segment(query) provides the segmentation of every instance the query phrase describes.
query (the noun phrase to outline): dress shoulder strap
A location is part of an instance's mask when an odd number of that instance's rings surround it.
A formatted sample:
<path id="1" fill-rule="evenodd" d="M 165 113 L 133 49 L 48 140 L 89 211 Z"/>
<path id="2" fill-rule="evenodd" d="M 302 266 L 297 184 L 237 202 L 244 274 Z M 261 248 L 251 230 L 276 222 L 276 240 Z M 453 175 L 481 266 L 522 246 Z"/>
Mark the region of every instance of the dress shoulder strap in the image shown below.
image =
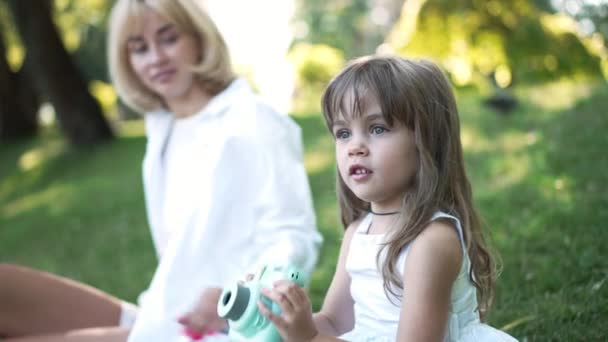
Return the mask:
<path id="1" fill-rule="evenodd" d="M 368 233 L 372 222 L 372 218 L 373 218 L 371 213 L 368 213 L 362 220 L 359 224 L 356 230 L 357 233 L 366 234 Z"/>
<path id="2" fill-rule="evenodd" d="M 456 217 L 452 215 L 445 213 L 441 211 L 439 211 L 435 213 L 431 219 L 431 221 L 434 221 L 441 218 L 446 218 L 452 221 L 456 227 L 459 237 L 463 251 L 466 251 L 463 229 L 461 225 L 460 220 Z"/>

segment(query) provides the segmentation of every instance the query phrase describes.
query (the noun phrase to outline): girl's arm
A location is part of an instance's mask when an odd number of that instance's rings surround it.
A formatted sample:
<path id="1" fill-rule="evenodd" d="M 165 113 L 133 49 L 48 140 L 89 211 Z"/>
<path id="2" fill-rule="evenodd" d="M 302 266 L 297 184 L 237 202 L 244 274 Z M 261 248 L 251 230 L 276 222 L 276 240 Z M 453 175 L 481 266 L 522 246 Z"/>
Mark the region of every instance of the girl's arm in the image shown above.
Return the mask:
<path id="1" fill-rule="evenodd" d="M 449 313 L 452 287 L 458 275 L 463 259 L 461 246 L 457 230 L 451 224 L 440 221 L 434 221 L 413 241 L 408 253 L 403 273 L 404 295 L 402 299 L 402 305 L 397 337 L 397 341 L 443 341 Z"/>
<path id="2" fill-rule="evenodd" d="M 321 310 L 313 316 L 314 322 L 320 333 L 336 336 L 343 334 L 353 329 L 354 325 L 354 302 L 350 293 L 350 277 L 347 272 L 345 267 L 351 240 L 360 221 L 355 221 L 346 230 L 341 246 L 335 273 L 329 288 L 326 294 Z"/>

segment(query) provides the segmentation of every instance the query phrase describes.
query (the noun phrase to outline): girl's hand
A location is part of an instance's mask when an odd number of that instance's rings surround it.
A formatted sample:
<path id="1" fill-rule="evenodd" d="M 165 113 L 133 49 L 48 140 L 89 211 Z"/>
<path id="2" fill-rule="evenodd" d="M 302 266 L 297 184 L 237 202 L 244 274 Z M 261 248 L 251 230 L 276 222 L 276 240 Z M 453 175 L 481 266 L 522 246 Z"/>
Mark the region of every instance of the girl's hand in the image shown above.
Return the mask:
<path id="1" fill-rule="evenodd" d="M 184 326 L 185 333 L 196 340 L 196 336 L 203 336 L 220 331 L 225 331 L 227 327 L 227 321 L 220 318 L 217 314 L 217 303 L 221 294 L 221 288 L 207 288 L 202 293 L 199 300 L 191 311 L 178 318 L 178 322 Z"/>
<path id="2" fill-rule="evenodd" d="M 302 288 L 293 282 L 282 280 L 275 283 L 273 289 L 261 289 L 261 293 L 268 298 L 279 305 L 282 311 L 281 315 L 277 315 L 270 311 L 262 301 L 258 301 L 258 307 L 261 313 L 274 324 L 285 342 L 290 342 L 311 341 L 318 333 L 313 321 L 311 304 L 308 296 Z"/>

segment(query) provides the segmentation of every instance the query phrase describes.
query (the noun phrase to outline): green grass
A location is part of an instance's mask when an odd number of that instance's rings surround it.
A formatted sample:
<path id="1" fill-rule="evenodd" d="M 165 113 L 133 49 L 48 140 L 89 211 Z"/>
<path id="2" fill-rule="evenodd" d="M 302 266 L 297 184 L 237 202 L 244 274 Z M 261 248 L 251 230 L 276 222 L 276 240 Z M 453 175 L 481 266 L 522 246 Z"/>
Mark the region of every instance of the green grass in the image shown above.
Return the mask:
<path id="1" fill-rule="evenodd" d="M 505 329 L 522 341 L 602 341 L 608 336 L 608 228 L 608 109 L 608 87 L 604 84 L 598 86 L 558 84 L 522 90 L 518 93 L 522 103 L 511 115 L 501 116 L 481 106 L 479 96 L 464 92 L 459 94 L 466 162 L 480 210 L 491 231 L 495 245 L 503 257 L 504 269 L 498 283 L 496 304 L 489 318 L 492 325 Z M 142 191 L 140 165 L 146 143 L 139 127 L 114 142 L 86 151 L 68 150 L 56 134 L 46 134 L 38 140 L 0 147 L 0 262 L 16 262 L 50 271 L 83 281 L 131 301 L 150 280 L 156 262 L 146 224 Z M 319 226 L 325 238 L 319 264 L 313 276 L 311 290 L 314 306 L 318 308 L 332 276 L 342 234 L 338 221 L 334 189 L 333 145 L 319 114 L 294 116 L 304 131 L 307 167 L 313 191 Z"/>

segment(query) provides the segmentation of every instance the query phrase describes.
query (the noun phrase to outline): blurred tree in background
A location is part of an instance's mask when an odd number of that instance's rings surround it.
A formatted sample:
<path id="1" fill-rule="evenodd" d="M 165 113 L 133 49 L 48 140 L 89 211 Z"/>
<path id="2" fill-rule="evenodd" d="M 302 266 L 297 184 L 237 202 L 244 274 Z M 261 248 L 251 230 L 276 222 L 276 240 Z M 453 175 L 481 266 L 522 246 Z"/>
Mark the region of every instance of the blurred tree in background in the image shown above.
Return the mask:
<path id="1" fill-rule="evenodd" d="M 543 6 L 553 11 L 565 14 L 577 21 L 579 31 L 587 48 L 602 59 L 602 69 L 605 77 L 608 77 L 608 0 L 537 0 L 537 2 L 544 3 Z"/>
<path id="2" fill-rule="evenodd" d="M 536 0 L 542 4 L 540 5 L 551 10 L 557 10 L 566 14 L 576 19 L 580 26 L 583 33 L 590 36 L 595 34 L 602 35 L 604 46 L 608 37 L 608 1 L 604 0 Z"/>
<path id="3" fill-rule="evenodd" d="M 332 76 L 338 73 L 346 60 L 374 52 L 378 46 L 382 43 L 399 16 L 403 0 L 356 0 L 352 1 L 338 0 L 298 0 L 293 26 L 295 39 L 289 57 L 297 70 L 294 99 L 294 112 L 314 112 L 319 110 L 319 95 Z"/>
<path id="4" fill-rule="evenodd" d="M 114 1 L 102 0 L 55 0 L 54 20 L 60 31 L 66 48 L 73 56 L 73 58 L 86 79 L 105 82 L 109 82 L 108 73 L 108 69 L 106 61 L 106 43 L 107 27 L 106 23 L 109 16 L 109 12 Z"/>
<path id="5" fill-rule="evenodd" d="M 40 102 L 38 94 L 32 87 L 33 81 L 31 70 L 31 58 L 25 57 L 21 67 L 17 71 L 13 71 L 8 59 L 7 46 L 5 39 L 15 39 L 14 34 L 10 27 L 6 24 L 8 21 L 6 8 L 4 3 L 0 3 L 0 31 L 6 34 L 0 34 L 0 141 L 8 141 L 25 138 L 30 138 L 36 135 L 38 131 L 37 117 L 37 113 Z"/>
<path id="6" fill-rule="evenodd" d="M 88 90 L 88 82 L 73 60 L 62 40 L 53 18 L 53 2 L 49 0 L 29 1 L 9 0 L 8 5 L 24 48 L 28 63 L 16 61 L 17 68 L 27 75 L 35 75 L 30 80 L 36 95 L 34 99 L 41 97 L 48 100 L 55 109 L 60 128 L 67 139 L 73 146 L 93 145 L 112 138 L 112 133 L 98 102 Z M 32 105 L 31 99 L 6 92 L 0 93 L 3 103 L 7 103 L 7 110 L 3 110 L 3 118 L 20 116 L 24 119 L 4 119 L 3 122 L 22 122 L 30 115 L 27 107 Z M 2 83 L 16 90 L 19 95 L 20 90 L 17 86 L 19 72 L 11 72 L 10 68 L 4 68 L 10 64 L 6 63 L 3 68 L 9 82 Z M 7 20 L 6 7 L 3 7 L 2 21 Z M 15 104 L 13 100 L 8 100 L 10 95 L 20 103 Z M 67 31 L 66 40 L 70 44 L 70 35 Z M 10 138 L 11 134 L 6 133 L 3 137 Z M 29 132 L 23 136 L 32 135 Z M 104 58 L 100 56 L 103 64 Z"/>
<path id="7" fill-rule="evenodd" d="M 403 0 L 355 0 L 351 1 L 339 0 L 299 0 L 296 12 L 295 29 L 295 43 L 303 42 L 328 45 L 342 51 L 347 59 L 375 51 L 376 47 L 383 42 L 388 32 L 399 17 L 399 13 Z"/>
<path id="8" fill-rule="evenodd" d="M 362 0 L 352 1 L 330 0 L 300 0 L 294 27 L 296 32 L 296 45 L 301 42 L 329 45 L 341 51 L 347 59 L 357 56 L 376 52 L 384 46 L 399 53 L 414 56 L 428 56 L 437 59 L 451 74 L 456 85 L 464 85 L 493 78 L 500 86 L 506 87 L 513 82 L 538 83 L 561 78 L 597 75 L 600 71 L 600 61 L 606 58 L 597 46 L 606 44 L 604 39 L 600 42 L 587 39 L 574 19 L 593 32 L 599 32 L 605 37 L 608 30 L 608 2 L 601 0 L 592 1 L 560 0 L 506 0 L 416 0 L 398 1 Z"/>
<path id="9" fill-rule="evenodd" d="M 589 51 L 578 35 L 574 21 L 569 17 L 549 12 L 532 2 L 524 0 L 492 1 L 478 0 L 409 0 L 404 6 L 400 21 L 386 41 L 397 51 L 402 54 L 429 56 L 436 58 L 448 71 L 457 85 L 482 84 L 489 78 L 503 88 L 515 82 L 538 83 L 561 78 L 597 75 L 600 71 L 600 58 Z"/>
<path id="10" fill-rule="evenodd" d="M 293 96 L 293 112 L 318 112 L 320 104 L 320 95 L 326 85 L 335 74 L 337 74 L 344 64 L 345 58 L 342 51 L 334 47 L 324 44 L 319 44 L 297 43 L 289 52 L 288 57 L 291 62 L 297 71 L 295 82 L 295 90 Z"/>
<path id="11" fill-rule="evenodd" d="M 608 34 L 608 0 L 503 0 L 298 0 L 293 26 L 295 38 L 289 57 L 296 67 L 295 111 L 318 111 L 318 97 L 324 86 L 346 61 L 354 57 L 377 52 L 390 51 L 410 56 L 427 56 L 439 62 L 449 74 L 456 86 L 474 86 L 485 95 L 495 93 L 515 85 L 535 84 L 558 79 L 595 77 L 608 72 L 606 41 Z M 65 136 L 76 145 L 102 141 L 111 136 L 106 120 L 115 118 L 117 97 L 109 82 L 105 54 L 106 21 L 113 1 L 109 0 L 7 0 L 0 3 L 0 84 L 0 140 L 36 135 L 36 115 L 41 104 L 50 102 Z M 315 104 L 312 108 L 298 103 Z"/>
<path id="12" fill-rule="evenodd" d="M 536 84 L 566 78 L 576 79 L 593 78 L 608 72 L 605 36 L 600 34 L 606 28 L 607 2 L 603 0 L 586 1 L 564 0 L 409 0 L 403 1 L 359 0 L 350 2 L 338 0 L 300 0 L 295 25 L 296 37 L 295 51 L 304 42 L 331 46 L 340 51 L 346 59 L 372 53 L 390 51 L 413 57 L 430 57 L 442 65 L 456 86 L 476 86 L 483 94 L 509 94 L 502 90 L 517 84 Z M 309 79 L 310 65 L 302 62 L 297 67 L 300 81 Z M 322 61 L 321 55 L 315 55 L 315 50 L 309 47 L 309 61 Z M 593 29 L 586 34 L 580 26 L 588 26 L 593 21 Z M 335 74 L 330 62 L 326 71 L 318 74 Z M 314 80 L 307 87 L 314 90 Z M 307 86 L 299 83 L 298 88 Z"/>

